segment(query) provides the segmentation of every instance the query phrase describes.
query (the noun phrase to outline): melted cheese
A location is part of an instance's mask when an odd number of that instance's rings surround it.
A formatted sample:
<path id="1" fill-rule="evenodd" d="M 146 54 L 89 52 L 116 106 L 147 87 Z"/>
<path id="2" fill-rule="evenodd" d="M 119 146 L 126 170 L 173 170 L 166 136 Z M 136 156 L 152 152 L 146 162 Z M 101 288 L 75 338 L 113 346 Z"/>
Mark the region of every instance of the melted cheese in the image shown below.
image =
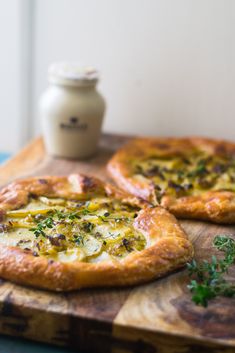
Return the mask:
<path id="1" fill-rule="evenodd" d="M 164 195 L 184 196 L 185 195 L 198 195 L 209 190 L 224 190 L 235 191 L 235 161 L 227 156 L 222 156 L 210 155 L 200 151 L 195 151 L 190 154 L 190 151 L 185 151 L 185 156 L 160 157 L 155 156 L 151 158 L 139 161 L 135 161 L 133 165 L 133 177 L 141 181 L 149 179 L 153 182 L 156 188 L 156 194 L 159 199 Z"/>
<path id="2" fill-rule="evenodd" d="M 134 229 L 133 224 L 134 218 L 138 209 L 122 204 L 118 201 L 107 198 L 97 198 L 87 202 L 79 202 L 67 201 L 63 199 L 49 199 L 45 197 L 37 199 L 33 199 L 22 209 L 7 212 L 7 217 L 0 226 L 0 244 L 19 247 L 28 250 L 36 256 L 44 256 L 50 259 L 65 262 L 79 261 L 94 262 L 98 262 L 112 259 L 116 259 L 120 260 L 133 251 L 142 251 L 147 245 L 147 239 L 143 234 Z"/>
<path id="3" fill-rule="evenodd" d="M 14 230 L 7 233 L 2 232 L 1 234 L 0 232 L 0 244 L 3 244 L 9 246 L 20 246 L 24 248 L 32 248 L 33 243 L 34 239 L 35 238 L 33 233 L 28 231 L 28 229 L 19 228 L 19 229 Z M 17 244 L 20 243 L 19 245 Z"/>

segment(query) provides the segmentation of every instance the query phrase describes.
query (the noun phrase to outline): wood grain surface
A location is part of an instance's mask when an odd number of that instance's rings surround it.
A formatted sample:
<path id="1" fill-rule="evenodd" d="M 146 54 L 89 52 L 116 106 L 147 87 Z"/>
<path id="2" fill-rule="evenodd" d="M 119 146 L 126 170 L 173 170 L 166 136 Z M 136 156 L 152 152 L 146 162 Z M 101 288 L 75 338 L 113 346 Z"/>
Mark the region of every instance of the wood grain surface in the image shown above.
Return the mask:
<path id="1" fill-rule="evenodd" d="M 20 336 L 30 339 L 75 348 L 88 352 L 139 353 L 191 353 L 222 352 L 231 353 L 235 352 L 235 298 L 220 298 L 213 300 L 207 308 L 198 307 L 192 303 L 190 294 L 186 287 L 188 279 L 186 270 L 181 270 L 161 279 L 145 285 L 121 289 L 103 289 L 85 290 L 64 294 L 60 294 L 23 287 L 4 281 L 0 281 L 0 333 L 16 336 Z M 130 138 L 129 137 L 110 135 L 104 135 L 101 141 L 99 151 L 95 157 L 85 161 L 67 160 L 49 157 L 45 152 L 42 139 L 35 140 L 15 157 L 3 165 L 0 169 L 0 182 L 1 186 L 15 179 L 35 175 L 65 175 L 69 173 L 80 172 L 100 177 L 104 180 L 108 179 L 105 168 L 105 164 L 115 150 Z M 235 227 L 229 226 L 220 226 L 202 222 L 190 221 L 180 221 L 195 246 L 195 259 L 210 259 L 215 252 L 211 246 L 214 236 L 221 233 L 235 236 Z M 235 277 L 235 270 L 230 275 Z"/>

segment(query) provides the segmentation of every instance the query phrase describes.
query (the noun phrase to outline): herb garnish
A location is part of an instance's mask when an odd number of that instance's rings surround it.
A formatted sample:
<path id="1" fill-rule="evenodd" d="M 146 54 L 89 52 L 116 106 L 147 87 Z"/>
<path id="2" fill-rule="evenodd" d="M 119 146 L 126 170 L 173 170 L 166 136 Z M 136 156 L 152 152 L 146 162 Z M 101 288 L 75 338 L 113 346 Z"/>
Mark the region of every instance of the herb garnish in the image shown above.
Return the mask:
<path id="1" fill-rule="evenodd" d="M 79 246 L 82 245 L 84 245 L 84 240 L 82 236 L 80 235 L 75 235 L 74 238 L 74 243 Z"/>
<path id="2" fill-rule="evenodd" d="M 90 212 L 86 209 L 80 210 L 82 211 L 68 212 L 64 212 L 56 209 L 48 212 L 48 217 L 43 219 L 44 220 L 39 221 L 40 217 L 39 219 L 35 218 L 36 225 L 37 226 L 30 229 L 29 230 L 33 232 L 36 237 L 38 237 L 41 235 L 45 237 L 46 235 L 44 230 L 47 228 L 53 228 L 53 227 L 56 223 L 56 221 L 52 218 L 56 216 L 59 221 L 67 219 L 71 220 L 80 219 L 80 215 L 83 214 L 83 215 L 90 214 Z"/>
<path id="3" fill-rule="evenodd" d="M 224 258 L 220 260 L 216 256 L 212 256 L 211 261 L 204 261 L 201 263 L 197 263 L 194 259 L 191 263 L 187 264 L 189 275 L 193 278 L 188 286 L 188 287 L 192 293 L 192 299 L 197 305 L 201 305 L 205 307 L 208 305 L 208 301 L 218 296 L 232 297 L 235 296 L 235 284 L 225 279 L 224 276 L 228 271 L 229 267 L 235 262 L 235 240 L 227 236 L 223 235 L 219 235 L 214 238 L 213 244 L 217 249 L 225 254 Z"/>
<path id="4" fill-rule="evenodd" d="M 36 227 L 28 229 L 33 232 L 36 237 L 37 237 L 41 236 L 39 235 L 46 236 L 45 232 L 43 231 L 47 228 L 53 228 L 54 224 L 54 221 L 52 217 L 50 216 L 40 222 L 38 222 Z"/>
<path id="5" fill-rule="evenodd" d="M 78 211 L 72 212 L 65 212 L 55 209 L 54 213 L 58 218 L 59 220 L 66 219 L 66 218 L 71 220 L 78 219 L 80 218 L 79 213 Z"/>
<path id="6" fill-rule="evenodd" d="M 197 165 L 196 168 L 188 173 L 188 177 L 196 177 L 204 175 L 208 173 L 208 171 L 206 167 L 206 161 L 204 160 L 200 160 Z"/>

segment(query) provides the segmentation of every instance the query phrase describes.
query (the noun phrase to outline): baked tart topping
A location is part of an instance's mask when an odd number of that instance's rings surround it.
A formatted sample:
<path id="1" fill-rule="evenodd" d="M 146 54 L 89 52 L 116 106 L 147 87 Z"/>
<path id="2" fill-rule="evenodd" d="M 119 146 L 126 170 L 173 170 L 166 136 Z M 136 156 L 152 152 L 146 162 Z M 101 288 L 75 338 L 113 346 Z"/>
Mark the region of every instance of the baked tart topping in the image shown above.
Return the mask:
<path id="1" fill-rule="evenodd" d="M 37 197 L 39 198 L 31 198 L 27 206 L 17 210 L 7 211 L 5 217 L 0 225 L 0 243 L 11 246 L 17 246 L 31 253 L 35 256 L 43 256 L 53 260 L 58 260 L 62 262 L 80 261 L 85 262 L 97 262 L 109 259 L 124 259 L 130 252 L 143 250 L 146 246 L 147 241 L 145 236 L 140 232 L 134 228 L 133 223 L 138 214 L 139 208 L 108 197 L 98 197 L 88 201 L 73 201 L 57 198 Z"/>
<path id="2" fill-rule="evenodd" d="M 154 184 L 157 198 L 160 202 L 162 196 L 169 195 L 179 197 L 193 195 L 198 195 L 209 190 L 219 191 L 223 190 L 235 192 L 235 159 L 230 156 L 224 155 L 211 155 L 205 152 L 195 150 L 197 151 L 187 153 L 187 151 L 182 155 L 160 156 L 156 155 L 144 158 L 141 160 L 133 161 L 133 173 L 135 178 L 145 178 L 150 179 Z"/>
<path id="3" fill-rule="evenodd" d="M 147 202 L 123 192 L 116 187 L 92 177 L 80 174 L 72 174 L 68 176 L 51 176 L 30 178 L 16 181 L 2 189 L 0 193 L 0 277 L 21 284 L 60 291 L 68 291 L 82 288 L 108 286 L 122 286 L 142 283 L 164 275 L 183 266 L 192 258 L 193 248 L 184 231 L 174 217 L 162 207 L 153 207 Z"/>

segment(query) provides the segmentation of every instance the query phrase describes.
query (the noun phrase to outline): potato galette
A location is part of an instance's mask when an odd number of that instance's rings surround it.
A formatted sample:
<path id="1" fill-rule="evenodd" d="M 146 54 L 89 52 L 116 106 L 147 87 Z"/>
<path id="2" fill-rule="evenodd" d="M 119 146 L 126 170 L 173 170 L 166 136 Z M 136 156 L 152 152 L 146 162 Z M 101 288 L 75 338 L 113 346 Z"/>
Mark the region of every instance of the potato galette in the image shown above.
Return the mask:
<path id="1" fill-rule="evenodd" d="M 174 217 L 161 207 L 152 207 L 147 203 L 124 193 L 111 186 L 93 178 L 81 175 L 71 175 L 67 177 L 56 177 L 34 178 L 14 182 L 2 190 L 0 194 L 0 213 L 1 217 L 0 232 L 0 277 L 24 284 L 55 290 L 71 290 L 84 287 L 103 286 L 121 286 L 144 282 L 163 275 L 183 265 L 192 257 L 193 249 L 186 235 Z"/>
<path id="2" fill-rule="evenodd" d="M 182 218 L 191 218 L 204 220 L 208 220 L 219 223 L 235 223 L 235 144 L 226 141 L 201 138 L 139 138 L 132 141 L 117 152 L 108 164 L 108 168 L 111 175 L 119 186 L 123 189 L 154 204 L 159 204 L 166 208 L 176 216 Z"/>

